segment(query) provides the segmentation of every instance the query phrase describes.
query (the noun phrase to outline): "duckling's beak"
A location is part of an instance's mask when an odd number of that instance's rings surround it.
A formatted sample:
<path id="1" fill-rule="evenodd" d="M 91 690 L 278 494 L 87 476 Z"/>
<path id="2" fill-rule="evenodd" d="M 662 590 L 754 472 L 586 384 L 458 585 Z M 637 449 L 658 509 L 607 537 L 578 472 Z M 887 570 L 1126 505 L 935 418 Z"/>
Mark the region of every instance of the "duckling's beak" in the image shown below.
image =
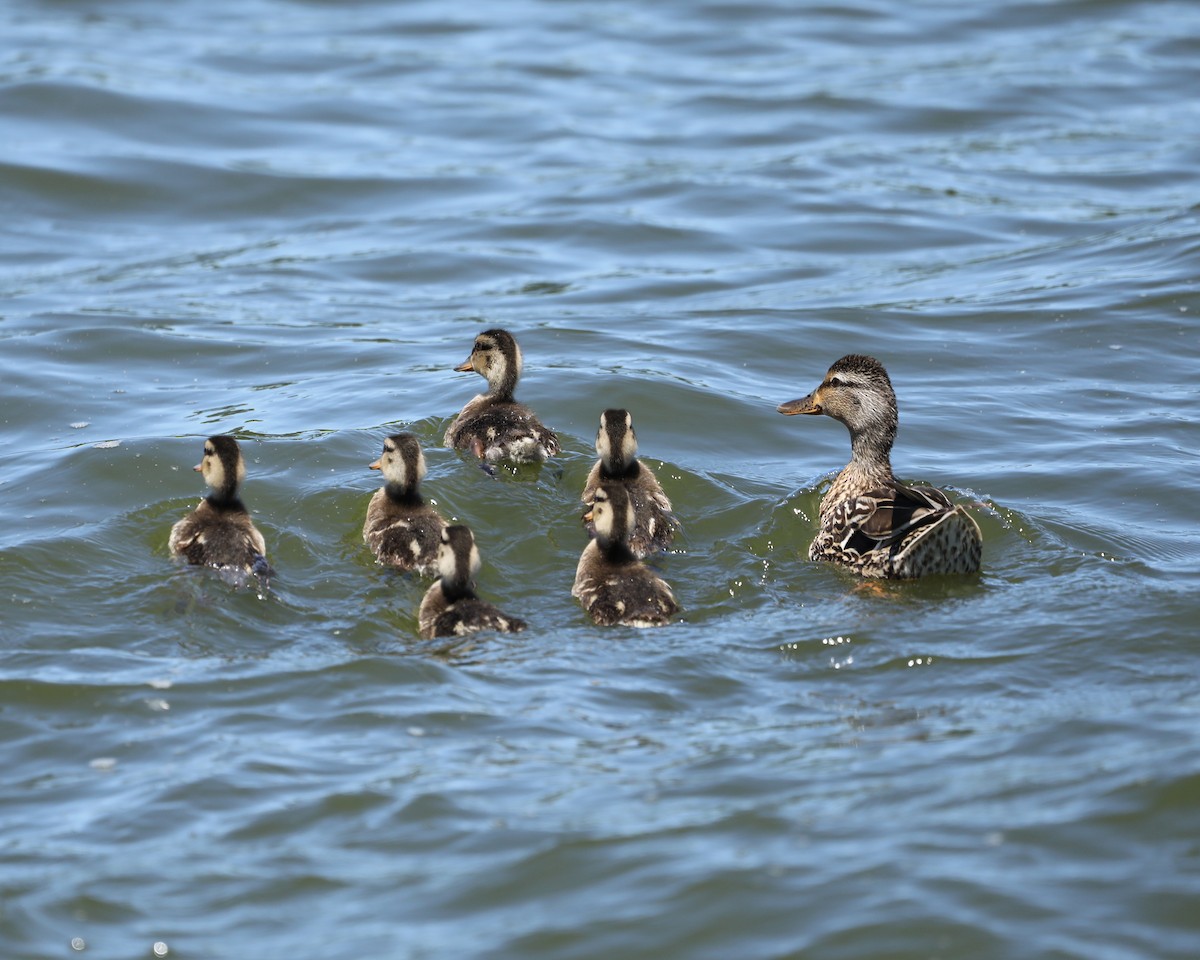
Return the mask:
<path id="1" fill-rule="evenodd" d="M 193 469 L 195 472 L 202 473 L 203 471 L 203 463 L 194 466 Z"/>
<path id="2" fill-rule="evenodd" d="M 819 414 L 823 413 L 823 407 L 815 400 L 815 394 L 810 394 L 802 398 L 785 402 L 777 407 L 778 413 L 789 416 L 800 414 Z"/>
<path id="3" fill-rule="evenodd" d="M 467 357 L 469 358 L 454 368 L 455 372 L 473 372 L 474 368 L 471 357 Z"/>
<path id="4" fill-rule="evenodd" d="M 588 509 L 582 516 L 582 522 L 587 523 L 593 522 L 593 509 Z"/>
<path id="5" fill-rule="evenodd" d="M 370 470 L 381 470 L 381 465 L 380 460 L 376 460 L 368 465 Z"/>

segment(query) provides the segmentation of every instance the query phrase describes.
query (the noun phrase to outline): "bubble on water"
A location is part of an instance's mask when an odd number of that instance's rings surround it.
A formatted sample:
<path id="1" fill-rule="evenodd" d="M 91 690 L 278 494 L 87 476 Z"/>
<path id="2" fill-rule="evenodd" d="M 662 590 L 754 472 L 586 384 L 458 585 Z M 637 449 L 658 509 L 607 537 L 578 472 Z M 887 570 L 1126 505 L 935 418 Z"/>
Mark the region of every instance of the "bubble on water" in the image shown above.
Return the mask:
<path id="1" fill-rule="evenodd" d="M 81 952 L 86 948 L 86 944 L 83 938 L 79 937 L 75 937 L 71 939 L 70 944 L 71 949 L 77 952 Z"/>
<path id="2" fill-rule="evenodd" d="M 153 944 L 152 950 L 155 957 L 164 957 L 168 955 L 169 951 L 168 945 L 162 941 L 158 941 Z"/>
<path id="3" fill-rule="evenodd" d="M 89 767 L 98 771 L 109 771 L 115 768 L 118 762 L 116 758 L 110 757 L 98 757 L 89 761 Z"/>
<path id="4" fill-rule="evenodd" d="M 424 728 L 417 726 L 411 726 L 406 729 L 408 734 L 413 737 L 422 737 L 426 735 L 426 732 Z"/>
<path id="5" fill-rule="evenodd" d="M 91 422 L 85 421 L 80 421 L 76 422 L 73 422 L 69 425 L 71 429 L 77 429 L 75 430 L 83 429 L 89 426 Z"/>
<path id="6" fill-rule="evenodd" d="M 110 440 L 106 441 L 101 441 L 91 445 L 96 449 L 109 449 L 119 447 L 121 442 L 120 440 Z"/>
<path id="7" fill-rule="evenodd" d="M 155 698 L 146 701 L 147 706 L 152 710 L 161 711 L 167 711 L 170 709 L 170 705 L 167 700 L 160 698 Z"/>
<path id="8" fill-rule="evenodd" d="M 173 681 L 167 678 L 158 678 L 149 680 L 148 684 L 152 689 L 163 690 L 169 689 L 173 686 Z"/>

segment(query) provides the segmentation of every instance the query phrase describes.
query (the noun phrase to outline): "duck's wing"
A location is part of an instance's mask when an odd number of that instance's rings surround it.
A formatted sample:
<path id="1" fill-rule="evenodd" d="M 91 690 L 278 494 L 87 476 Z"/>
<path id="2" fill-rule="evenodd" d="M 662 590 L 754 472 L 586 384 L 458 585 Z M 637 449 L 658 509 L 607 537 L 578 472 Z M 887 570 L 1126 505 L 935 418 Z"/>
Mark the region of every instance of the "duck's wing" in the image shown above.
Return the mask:
<path id="1" fill-rule="evenodd" d="M 837 507 L 828 526 L 830 530 L 842 533 L 840 547 L 844 551 L 862 556 L 879 551 L 887 551 L 902 543 L 920 529 L 935 523 L 954 507 L 941 491 L 931 487 L 909 487 L 897 485 L 893 487 L 873 489 L 845 501 Z"/>

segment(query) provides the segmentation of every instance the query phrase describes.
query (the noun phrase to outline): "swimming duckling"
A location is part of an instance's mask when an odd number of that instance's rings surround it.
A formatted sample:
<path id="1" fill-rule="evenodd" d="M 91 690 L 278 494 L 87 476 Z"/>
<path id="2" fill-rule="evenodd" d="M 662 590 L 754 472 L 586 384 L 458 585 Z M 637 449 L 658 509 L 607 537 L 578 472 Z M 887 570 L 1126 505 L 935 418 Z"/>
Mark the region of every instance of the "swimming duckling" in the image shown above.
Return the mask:
<path id="1" fill-rule="evenodd" d="M 363 529 L 363 539 L 381 563 L 427 575 L 436 571 L 439 546 L 445 522 L 436 509 L 421 497 L 418 486 L 426 474 L 426 462 L 418 440 L 412 433 L 405 432 L 386 437 L 380 458 L 369 465 L 369 469 L 381 471 L 385 484 L 374 493 L 369 503 Z"/>
<path id="2" fill-rule="evenodd" d="M 672 507 L 651 469 L 637 459 L 637 442 L 630 413 L 623 409 L 607 409 L 601 415 L 595 446 L 600 459 L 593 467 L 585 483 L 582 499 L 585 505 L 590 505 L 600 484 L 605 482 L 622 484 L 628 494 L 634 518 L 634 530 L 629 540 L 629 548 L 639 558 L 664 550 L 670 545 L 675 533 L 675 521 L 671 513 Z"/>
<path id="3" fill-rule="evenodd" d="M 444 438 L 445 446 L 457 449 L 469 449 L 478 458 L 485 460 L 509 459 L 519 462 L 541 461 L 559 452 L 559 442 L 555 433 L 542 425 L 530 408 L 516 401 L 513 395 L 523 367 L 522 353 L 514 338 L 506 330 L 492 329 L 481 333 L 476 337 L 470 357 L 454 369 L 461 372 L 475 371 L 488 381 L 488 391 L 469 401 L 448 428 Z"/>
<path id="4" fill-rule="evenodd" d="M 169 550 L 174 555 L 184 557 L 188 563 L 263 575 L 271 573 L 265 555 L 265 541 L 237 494 L 245 475 L 245 464 L 237 441 L 231 436 L 213 436 L 205 441 L 202 461 L 193 469 L 201 473 L 210 490 L 195 509 L 173 525 L 169 540 Z"/>
<path id="5" fill-rule="evenodd" d="M 982 539 L 978 525 L 962 506 L 955 506 L 940 489 L 904 485 L 894 478 L 889 456 L 898 427 L 897 401 L 889 378 L 880 361 L 864 355 L 847 355 L 832 365 L 819 387 L 808 396 L 779 405 L 778 412 L 787 415 L 823 413 L 845 424 L 852 437 L 852 457 L 821 501 L 819 516 L 820 529 L 810 548 L 809 559 L 839 563 L 868 578 L 912 578 L 935 573 L 974 573 L 980 568 Z"/>
<path id="6" fill-rule="evenodd" d="M 594 493 L 590 519 L 594 522 L 596 534 L 581 554 L 572 591 L 595 622 L 600 625 L 654 626 L 668 624 L 679 609 L 669 585 L 635 557 L 629 546 L 635 523 L 628 493 L 621 483 L 605 482 Z"/>
<path id="7" fill-rule="evenodd" d="M 464 636 L 477 631 L 519 632 L 527 628 L 525 621 L 506 615 L 490 603 L 479 598 L 474 591 L 473 578 L 480 565 L 480 557 L 471 530 L 463 524 L 453 524 L 442 529 L 437 559 L 438 580 L 428 589 L 421 602 L 418 615 L 420 637 L 424 639 L 446 636 Z"/>

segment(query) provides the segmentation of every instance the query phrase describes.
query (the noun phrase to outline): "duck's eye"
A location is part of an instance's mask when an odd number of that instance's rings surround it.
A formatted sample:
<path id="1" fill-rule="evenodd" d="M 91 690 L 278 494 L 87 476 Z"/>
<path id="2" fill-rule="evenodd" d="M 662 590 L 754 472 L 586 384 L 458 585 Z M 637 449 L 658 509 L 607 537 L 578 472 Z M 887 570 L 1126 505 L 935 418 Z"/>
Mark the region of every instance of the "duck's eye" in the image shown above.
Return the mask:
<path id="1" fill-rule="evenodd" d="M 836 387 L 846 386 L 847 384 L 842 380 L 838 377 L 834 377 L 829 380 L 829 386 Z"/>

